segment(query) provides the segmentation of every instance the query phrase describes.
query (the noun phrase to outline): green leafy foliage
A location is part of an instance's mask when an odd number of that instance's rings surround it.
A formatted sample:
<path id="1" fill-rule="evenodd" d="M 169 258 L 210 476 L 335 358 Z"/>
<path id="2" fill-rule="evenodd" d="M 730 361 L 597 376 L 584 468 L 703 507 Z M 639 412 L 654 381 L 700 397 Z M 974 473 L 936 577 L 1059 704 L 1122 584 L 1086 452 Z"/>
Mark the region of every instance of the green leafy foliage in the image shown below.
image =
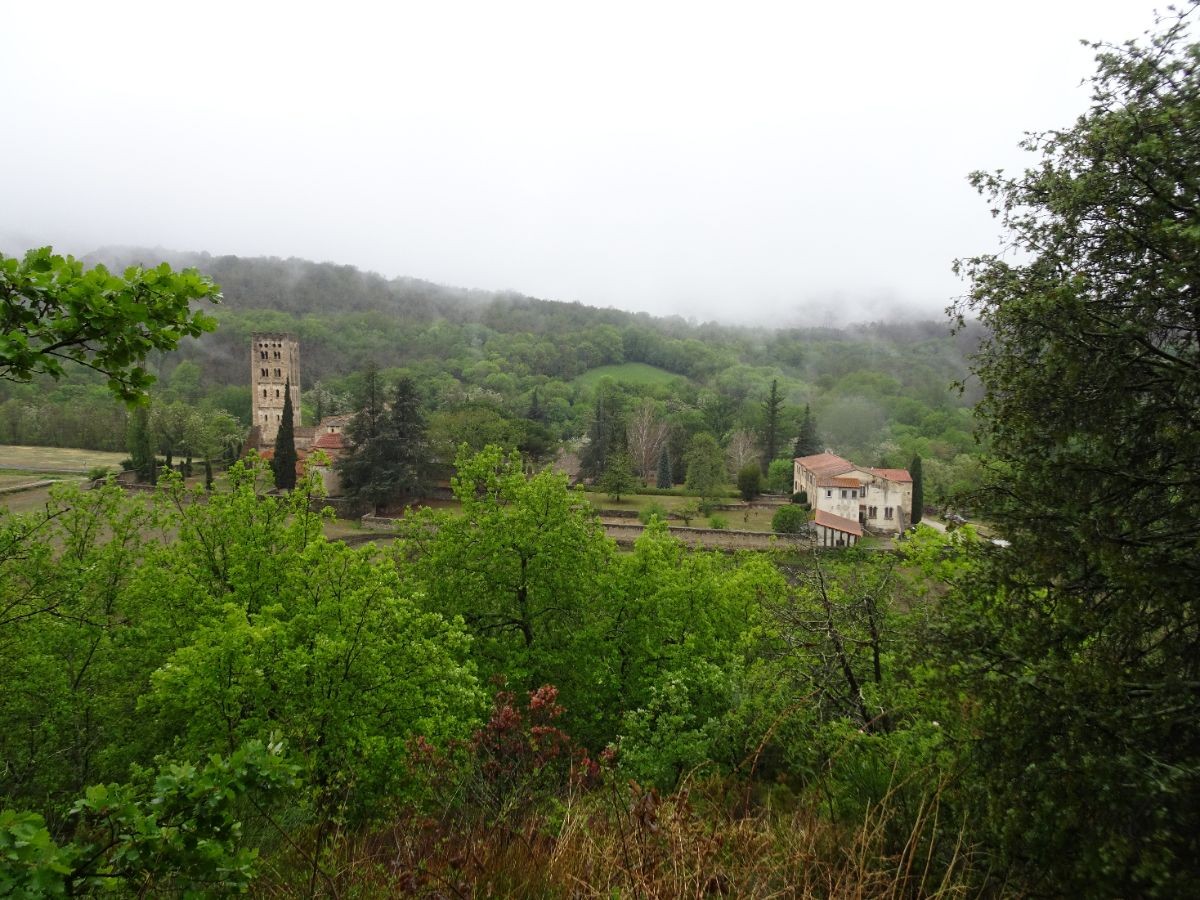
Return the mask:
<path id="1" fill-rule="evenodd" d="M 655 519 L 666 521 L 668 517 L 668 512 L 662 504 L 655 502 L 651 502 L 642 508 L 639 512 L 638 517 L 640 522 L 645 526 Z"/>
<path id="2" fill-rule="evenodd" d="M 687 455 L 687 475 L 685 485 L 688 492 L 698 497 L 702 509 L 712 505 L 722 496 L 727 486 L 724 455 L 716 440 L 711 434 L 702 433 L 695 436 L 689 447 Z"/>
<path id="3" fill-rule="evenodd" d="M 783 534 L 799 534 L 808 527 L 809 517 L 808 511 L 804 507 L 794 504 L 789 504 L 778 508 L 772 517 L 772 531 Z"/>
<path id="4" fill-rule="evenodd" d="M 768 467 L 767 480 L 767 490 L 773 493 L 784 494 L 791 494 L 794 482 L 794 462 L 790 459 L 777 459 L 771 461 Z"/>
<path id="5" fill-rule="evenodd" d="M 624 451 L 619 451 L 610 456 L 596 486 L 615 502 L 620 502 L 621 496 L 634 492 L 640 485 L 640 481 L 633 470 L 633 465 L 628 453 Z"/>
<path id="6" fill-rule="evenodd" d="M 745 465 L 738 471 L 737 482 L 739 493 L 744 501 L 749 501 L 755 498 L 762 492 L 762 474 L 759 466 L 756 462 Z"/>
<path id="7" fill-rule="evenodd" d="M 130 268 L 119 278 L 100 265 L 87 270 L 75 258 L 55 255 L 49 247 L 29 251 L 22 259 L 0 256 L 0 377 L 27 382 L 42 373 L 58 380 L 65 372 L 62 362 L 69 360 L 104 373 L 110 390 L 126 401 L 139 400 L 154 379 L 141 365 L 152 352 L 173 350 L 181 339 L 215 329 L 215 320 L 190 308 L 195 300 L 221 301 L 214 282 L 192 269 L 176 273 L 165 263 L 153 269 Z"/>
<path id="8" fill-rule="evenodd" d="M 1039 892 L 1082 895 L 1191 895 L 1200 891 L 1197 845 L 1200 773 L 1200 647 L 1196 627 L 1196 510 L 1200 504 L 1200 444 L 1196 442 L 1200 370 L 1195 272 L 1200 253 L 1197 182 L 1200 178 L 1198 45 L 1188 42 L 1194 3 L 1168 17 L 1146 43 L 1099 46 L 1090 107 L 1071 127 L 1030 137 L 1024 144 L 1039 160 L 1020 177 L 978 173 L 971 177 L 1008 229 L 1011 251 L 959 263 L 972 286 L 959 314 L 976 313 L 991 332 L 975 362 L 984 393 L 979 419 L 996 459 L 991 489 L 975 498 L 1013 546 L 984 565 L 978 579 L 958 586 L 946 652 L 980 708 L 976 762 L 996 840 Z"/>
<path id="9" fill-rule="evenodd" d="M 565 477 L 547 470 L 527 478 L 519 456 L 491 446 L 478 454 L 460 453 L 451 486 L 462 505 L 461 516 L 429 512 L 407 519 L 405 550 L 412 558 L 412 573 L 424 587 L 424 601 L 428 609 L 462 617 L 476 638 L 472 650 L 484 675 L 502 675 L 515 684 L 555 684 L 562 692 L 567 706 L 586 706 L 582 698 L 591 695 L 598 649 L 593 630 L 600 608 L 604 572 L 611 563 L 614 550 L 582 492 L 568 489 Z"/>
<path id="10" fill-rule="evenodd" d="M 244 891 L 257 871 L 257 852 L 245 844 L 241 819 L 244 799 L 261 807 L 294 785 L 296 768 L 285 760 L 282 744 L 251 741 L 227 757 L 214 757 L 202 767 L 172 764 L 134 784 L 100 784 L 89 787 L 70 809 L 73 840 L 62 846 L 55 845 L 41 815 L 0 810 L 0 891 L 7 897 L 71 896 L 111 890 L 118 885 L 141 894 L 200 896 Z"/>

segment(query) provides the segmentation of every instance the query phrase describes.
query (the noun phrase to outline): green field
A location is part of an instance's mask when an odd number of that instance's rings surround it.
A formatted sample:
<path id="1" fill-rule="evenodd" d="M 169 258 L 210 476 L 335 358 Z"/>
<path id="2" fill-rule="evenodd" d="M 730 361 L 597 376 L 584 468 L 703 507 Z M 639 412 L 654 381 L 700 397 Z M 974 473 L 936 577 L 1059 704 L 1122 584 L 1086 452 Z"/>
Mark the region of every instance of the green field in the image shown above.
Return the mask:
<path id="1" fill-rule="evenodd" d="M 87 474 L 93 467 L 106 466 L 115 471 L 120 471 L 120 461 L 127 457 L 128 453 L 97 451 L 68 448 L 0 445 L 0 469 L 36 473 L 70 473 Z"/>
<path id="2" fill-rule="evenodd" d="M 606 365 L 589 370 L 575 379 L 575 383 L 582 387 L 594 388 L 601 379 L 607 377 L 622 383 L 641 386 L 648 385 L 666 385 L 678 379 L 686 380 L 684 376 L 644 363 L 625 363 L 614 365 Z"/>

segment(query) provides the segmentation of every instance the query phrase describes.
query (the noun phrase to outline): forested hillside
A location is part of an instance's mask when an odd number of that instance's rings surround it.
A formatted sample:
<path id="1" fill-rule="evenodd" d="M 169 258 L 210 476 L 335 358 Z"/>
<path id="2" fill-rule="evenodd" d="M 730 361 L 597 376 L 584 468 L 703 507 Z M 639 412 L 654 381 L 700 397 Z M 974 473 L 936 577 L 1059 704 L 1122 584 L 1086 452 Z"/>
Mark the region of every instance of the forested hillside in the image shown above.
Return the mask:
<path id="1" fill-rule="evenodd" d="M 364 371 L 375 365 L 388 383 L 406 374 L 412 376 L 432 417 L 431 430 L 447 457 L 463 439 L 478 449 L 489 441 L 520 447 L 546 459 L 558 445 L 579 440 L 593 423 L 598 396 L 621 424 L 640 411 L 669 427 L 678 480 L 683 480 L 682 449 L 699 430 L 715 434 L 726 447 L 760 443 L 765 401 L 775 380 L 782 400 L 778 456 L 789 456 L 805 406 L 811 407 L 823 443 L 870 463 L 905 466 L 917 452 L 930 461 L 926 472 L 935 497 L 971 483 L 976 449 L 968 408 L 975 397 L 952 386 L 967 379 L 966 355 L 979 339 L 973 327 L 951 338 L 946 322 L 869 323 L 841 329 L 814 327 L 748 328 L 690 322 L 501 293 L 459 290 L 407 278 L 392 279 L 329 263 L 108 248 L 87 259 L 117 270 L 134 263 L 197 267 L 221 285 L 225 303 L 214 310 L 219 329 L 156 360 L 158 403 L 208 404 L 229 411 L 248 427 L 250 406 L 247 347 L 254 331 L 288 331 L 300 336 L 305 421 L 356 408 Z M 101 382 L 82 373 L 63 384 L 0 385 L 0 442 L 124 450 L 125 410 L 106 396 Z"/>

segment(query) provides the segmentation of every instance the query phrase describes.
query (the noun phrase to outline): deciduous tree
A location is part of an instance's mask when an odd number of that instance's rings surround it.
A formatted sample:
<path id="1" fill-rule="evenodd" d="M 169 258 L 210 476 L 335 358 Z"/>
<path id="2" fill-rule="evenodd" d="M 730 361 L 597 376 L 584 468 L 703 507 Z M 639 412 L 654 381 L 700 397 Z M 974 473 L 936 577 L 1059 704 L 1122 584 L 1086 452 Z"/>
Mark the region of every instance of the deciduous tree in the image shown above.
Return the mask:
<path id="1" fill-rule="evenodd" d="M 685 485 L 688 492 L 698 497 L 702 508 L 710 507 L 722 494 L 727 482 L 724 455 L 716 440 L 710 433 L 700 433 L 692 439 L 687 455 L 687 477 Z"/>
<path id="2" fill-rule="evenodd" d="M 127 402 L 142 398 L 155 379 L 142 366 L 149 353 L 173 350 L 183 336 L 196 336 L 217 326 L 214 319 L 191 307 L 197 301 L 220 302 L 221 296 L 215 284 L 192 268 L 176 273 L 165 263 L 150 270 L 132 266 L 120 276 L 110 274 L 103 265 L 86 270 L 79 260 L 54 254 L 49 246 L 30 251 L 21 259 L 0 255 L 0 377 L 25 382 L 42 373 L 57 379 L 65 375 L 64 361 L 72 361 L 107 375 L 109 389 Z"/>
<path id="3" fill-rule="evenodd" d="M 547 470 L 527 478 L 519 456 L 491 446 L 478 454 L 460 453 L 451 486 L 462 505 L 462 515 L 426 513 L 409 521 L 405 549 L 424 588 L 429 609 L 462 616 L 477 639 L 472 647 L 484 675 L 505 675 L 511 684 L 533 687 L 550 682 L 561 688 L 564 700 L 578 700 L 581 711 L 595 688 L 595 660 L 604 647 L 592 628 L 602 605 L 606 571 L 614 551 L 585 496 L 567 487 L 565 475 Z"/>

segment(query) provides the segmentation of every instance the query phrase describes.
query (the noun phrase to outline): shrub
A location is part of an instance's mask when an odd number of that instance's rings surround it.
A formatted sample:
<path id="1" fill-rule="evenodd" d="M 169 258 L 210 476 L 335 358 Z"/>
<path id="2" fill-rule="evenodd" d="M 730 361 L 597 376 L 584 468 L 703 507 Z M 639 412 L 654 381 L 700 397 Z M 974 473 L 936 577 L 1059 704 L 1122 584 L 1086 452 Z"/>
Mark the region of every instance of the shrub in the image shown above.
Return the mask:
<path id="1" fill-rule="evenodd" d="M 109 468 L 106 466 L 95 466 L 90 468 L 87 477 L 88 481 L 94 481 L 106 478 L 109 473 Z"/>
<path id="2" fill-rule="evenodd" d="M 798 534 L 806 528 L 808 520 L 807 511 L 800 506 L 793 505 L 779 507 L 772 519 L 772 530 L 777 533 L 788 534 Z"/>
<path id="3" fill-rule="evenodd" d="M 808 501 L 807 492 L 802 490 L 792 494 L 791 501 L 794 504 L 803 505 L 808 506 Z"/>
<path id="4" fill-rule="evenodd" d="M 740 495 L 743 500 L 748 501 L 754 498 L 762 491 L 762 478 L 761 471 L 757 463 L 749 463 L 740 469 L 737 476 L 737 482 Z"/>
<path id="5" fill-rule="evenodd" d="M 725 517 L 718 515 L 713 515 L 709 520 L 709 528 L 716 530 L 724 530 L 728 529 L 728 521 Z"/>
<path id="6" fill-rule="evenodd" d="M 668 512 L 660 503 L 652 502 L 640 511 L 638 515 L 639 521 L 644 525 L 648 525 L 652 519 L 657 518 L 663 521 L 668 520 Z"/>

